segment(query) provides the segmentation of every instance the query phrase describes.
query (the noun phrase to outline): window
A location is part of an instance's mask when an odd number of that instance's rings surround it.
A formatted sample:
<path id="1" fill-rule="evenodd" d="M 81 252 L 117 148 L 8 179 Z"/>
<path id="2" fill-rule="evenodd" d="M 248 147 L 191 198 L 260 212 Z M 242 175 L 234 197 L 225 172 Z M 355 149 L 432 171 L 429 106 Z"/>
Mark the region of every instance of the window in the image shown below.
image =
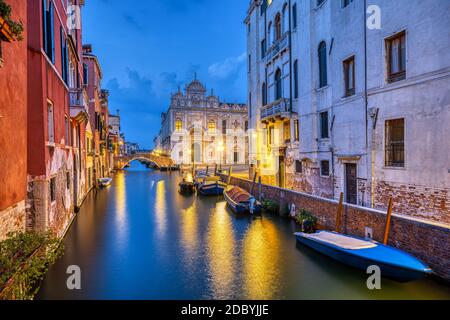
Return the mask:
<path id="1" fill-rule="evenodd" d="M 282 98 L 282 86 L 281 71 L 282 70 L 278 69 L 277 70 L 275 73 L 275 100 L 278 100 Z"/>
<path id="2" fill-rule="evenodd" d="M 294 63 L 293 67 L 294 79 L 294 98 L 297 99 L 299 95 L 298 78 L 298 60 L 295 60 Z"/>
<path id="3" fill-rule="evenodd" d="M 349 5 L 349 4 L 353 2 L 353 0 L 342 0 L 342 5 L 344 8 Z"/>
<path id="4" fill-rule="evenodd" d="M 343 62 L 344 73 L 345 91 L 345 96 L 351 96 L 355 94 L 355 59 L 356 58 L 352 57 Z"/>
<path id="5" fill-rule="evenodd" d="M 262 105 L 265 106 L 267 105 L 267 90 L 266 83 L 263 83 L 262 86 Z"/>
<path id="6" fill-rule="evenodd" d="M 248 127 L 249 123 L 247 119 L 245 122 L 245 131 L 247 132 L 248 131 Z"/>
<path id="7" fill-rule="evenodd" d="M 404 80 L 406 76 L 406 55 L 405 36 L 405 32 L 403 32 L 387 40 L 386 41 L 387 63 L 388 83 Z"/>
<path id="8" fill-rule="evenodd" d="M 294 137 L 295 141 L 299 141 L 299 120 L 294 120 Z"/>
<path id="9" fill-rule="evenodd" d="M 89 69 L 87 64 L 83 64 L 83 79 L 84 85 L 86 85 L 87 87 L 89 80 Z"/>
<path id="10" fill-rule="evenodd" d="M 329 138 L 329 133 L 328 116 L 328 112 L 324 112 L 320 113 L 320 123 L 321 137 L 322 139 L 326 139 Z"/>
<path id="11" fill-rule="evenodd" d="M 282 31 L 281 21 L 281 17 L 280 13 L 278 13 L 275 18 L 275 41 L 279 41 L 281 39 Z"/>
<path id="12" fill-rule="evenodd" d="M 248 55 L 248 72 L 251 72 L 251 55 Z"/>
<path id="13" fill-rule="evenodd" d="M 274 128 L 272 125 L 270 128 L 269 126 L 268 133 L 268 143 L 269 145 L 273 145 L 274 143 Z"/>
<path id="14" fill-rule="evenodd" d="M 327 86 L 327 56 L 326 58 L 327 53 L 326 42 L 322 41 L 319 46 L 318 50 L 319 68 L 319 87 L 322 88 L 326 86 Z"/>
<path id="15" fill-rule="evenodd" d="M 261 57 L 264 58 L 266 54 L 266 47 L 267 47 L 266 43 L 266 39 L 263 39 L 261 42 Z"/>
<path id="16" fill-rule="evenodd" d="M 294 30 L 297 26 L 297 6 L 295 2 L 292 7 L 292 18 L 293 28 Z"/>
<path id="17" fill-rule="evenodd" d="M 48 142 L 53 143 L 55 142 L 54 131 L 54 118 L 53 105 L 49 103 L 48 104 L 47 112 L 48 136 Z"/>
<path id="18" fill-rule="evenodd" d="M 227 124 L 227 120 L 222 120 L 222 134 L 226 134 Z"/>
<path id="19" fill-rule="evenodd" d="M 326 177 L 330 176 L 330 162 L 327 160 L 322 160 L 320 164 L 321 176 L 325 176 Z"/>
<path id="20" fill-rule="evenodd" d="M 215 133 L 216 129 L 216 122 L 212 119 L 211 119 L 208 124 L 208 131 L 211 133 Z"/>
<path id="21" fill-rule="evenodd" d="M 303 164 L 301 160 L 296 160 L 295 163 L 295 167 L 296 173 L 303 173 L 303 168 L 302 164 Z"/>
<path id="22" fill-rule="evenodd" d="M 289 13 L 288 6 L 286 3 L 283 7 L 282 16 L 282 32 L 283 34 L 289 31 Z"/>
<path id="23" fill-rule="evenodd" d="M 70 189 L 70 183 L 71 185 L 70 180 L 70 172 L 68 172 L 70 171 L 66 172 L 66 187 L 69 191 Z"/>
<path id="24" fill-rule="evenodd" d="M 273 23 L 269 22 L 267 32 L 267 40 L 268 38 L 269 48 L 272 45 L 273 41 L 272 24 Z"/>
<path id="25" fill-rule="evenodd" d="M 183 126 L 182 120 L 178 118 L 177 120 L 176 118 L 175 126 L 175 130 L 178 132 L 182 130 L 182 126 Z"/>
<path id="26" fill-rule="evenodd" d="M 54 10 L 52 1 L 49 2 L 48 9 L 46 5 L 46 0 L 42 0 L 43 10 L 43 46 L 45 53 L 46 51 L 47 56 L 54 65 L 55 61 L 55 51 L 54 30 Z"/>
<path id="27" fill-rule="evenodd" d="M 50 179 L 50 198 L 51 202 L 57 201 L 56 200 L 56 177 Z"/>
<path id="28" fill-rule="evenodd" d="M 405 163 L 404 154 L 404 137 L 405 133 L 404 124 L 404 119 L 386 120 L 385 133 L 385 165 L 388 167 L 404 167 Z"/>
<path id="29" fill-rule="evenodd" d="M 287 121 L 283 123 L 283 130 L 284 142 L 286 143 L 290 143 L 291 139 L 291 134 L 290 121 Z"/>
<path id="30" fill-rule="evenodd" d="M 66 146 L 70 145 L 69 140 L 69 121 L 67 117 L 65 117 L 65 142 Z"/>
<path id="31" fill-rule="evenodd" d="M 69 85 L 69 76 L 68 57 L 67 42 L 64 35 L 64 31 L 63 27 L 60 27 L 60 34 L 61 54 L 61 63 L 62 77 L 65 83 Z"/>
<path id="32" fill-rule="evenodd" d="M 182 158 L 183 156 L 183 151 L 179 151 L 179 158 Z"/>

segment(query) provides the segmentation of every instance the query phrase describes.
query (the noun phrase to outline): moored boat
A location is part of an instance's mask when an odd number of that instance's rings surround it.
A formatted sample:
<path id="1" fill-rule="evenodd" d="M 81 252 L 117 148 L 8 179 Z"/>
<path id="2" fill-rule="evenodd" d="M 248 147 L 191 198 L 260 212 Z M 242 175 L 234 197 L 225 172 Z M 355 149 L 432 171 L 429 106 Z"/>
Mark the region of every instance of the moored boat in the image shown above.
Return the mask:
<path id="1" fill-rule="evenodd" d="M 179 183 L 180 190 L 179 188 L 180 193 L 185 194 L 191 194 L 195 192 L 195 185 L 193 181 L 192 174 L 189 173 L 184 175 L 182 182 Z"/>
<path id="2" fill-rule="evenodd" d="M 221 195 L 222 195 L 224 191 L 227 186 L 227 184 L 221 181 L 220 177 L 212 176 L 214 177 L 206 176 L 199 182 L 198 180 L 196 185 L 199 193 L 206 196 Z"/>
<path id="3" fill-rule="evenodd" d="M 366 271 L 368 267 L 374 265 L 379 267 L 381 271 L 381 276 L 400 282 L 406 282 L 423 278 L 428 274 L 432 273 L 431 269 L 418 259 L 411 255 L 401 250 L 374 241 L 361 238 L 328 231 L 321 231 L 313 234 L 299 233 L 295 234 L 298 242 L 334 259 L 350 266 Z"/>
<path id="4" fill-rule="evenodd" d="M 229 186 L 223 193 L 228 205 L 235 213 L 240 214 L 250 213 L 253 215 L 261 215 L 262 208 L 261 203 L 254 198 L 251 194 L 239 187 L 235 186 Z"/>
<path id="5" fill-rule="evenodd" d="M 112 178 L 100 178 L 98 181 L 99 185 L 102 187 L 107 187 L 111 185 L 112 183 Z"/>

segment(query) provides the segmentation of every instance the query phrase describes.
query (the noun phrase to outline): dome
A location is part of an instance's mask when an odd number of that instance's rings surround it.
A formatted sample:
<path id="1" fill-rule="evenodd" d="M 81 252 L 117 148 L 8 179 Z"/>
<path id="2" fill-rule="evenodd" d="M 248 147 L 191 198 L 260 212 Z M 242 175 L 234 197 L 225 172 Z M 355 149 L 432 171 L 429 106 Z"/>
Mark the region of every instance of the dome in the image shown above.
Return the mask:
<path id="1" fill-rule="evenodd" d="M 194 80 L 186 87 L 187 92 L 191 93 L 205 93 L 206 91 L 205 87 L 203 85 L 200 81 L 196 80 Z"/>

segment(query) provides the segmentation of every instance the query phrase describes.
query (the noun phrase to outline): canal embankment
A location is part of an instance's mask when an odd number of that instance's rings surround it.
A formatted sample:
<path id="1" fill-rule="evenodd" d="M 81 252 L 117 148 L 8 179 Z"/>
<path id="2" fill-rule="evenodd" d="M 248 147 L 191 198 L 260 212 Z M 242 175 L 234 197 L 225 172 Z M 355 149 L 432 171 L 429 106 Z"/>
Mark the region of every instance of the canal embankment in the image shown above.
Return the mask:
<path id="1" fill-rule="evenodd" d="M 437 280 L 450 285 L 450 225 L 440 224 L 414 218 L 399 214 L 393 214 L 389 236 L 389 244 L 407 252 L 417 257 L 426 263 L 432 268 Z M 339 201 L 329 199 L 264 184 L 254 187 L 254 192 L 257 197 L 278 201 L 281 210 L 288 206 L 291 214 L 294 215 L 303 209 L 313 214 L 318 219 L 318 223 L 321 228 L 331 230 L 335 229 Z M 345 204 L 342 216 L 342 233 L 366 238 L 368 233 L 376 241 L 382 242 L 384 237 L 386 218 L 386 212 L 350 204 Z M 251 192 L 253 182 L 245 178 L 232 176 L 231 183 Z M 222 175 L 222 180 L 227 181 L 228 175 Z"/>

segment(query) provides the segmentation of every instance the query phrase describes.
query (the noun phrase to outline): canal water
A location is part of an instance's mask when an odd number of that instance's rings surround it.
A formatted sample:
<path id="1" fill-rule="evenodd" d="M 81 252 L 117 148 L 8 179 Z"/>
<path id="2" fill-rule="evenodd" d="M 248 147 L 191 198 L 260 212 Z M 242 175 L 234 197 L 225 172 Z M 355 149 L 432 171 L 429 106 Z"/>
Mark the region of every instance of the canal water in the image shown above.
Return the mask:
<path id="1" fill-rule="evenodd" d="M 402 284 L 382 279 L 382 290 L 368 291 L 364 273 L 345 266 L 306 248 L 297 245 L 293 234 L 298 228 L 288 219 L 268 215 L 256 220 L 234 215 L 227 207 L 222 197 L 208 198 L 193 196 L 183 196 L 178 193 L 179 174 L 153 171 L 144 167 L 138 162 L 134 162 L 128 170 L 116 174 L 110 188 L 91 193 L 86 200 L 77 218 L 65 238 L 65 255 L 52 266 L 42 284 L 37 299 L 450 299 L 450 288 L 428 280 Z M 68 276 L 66 270 L 72 264 L 81 268 L 81 290 L 68 291 L 66 284 Z"/>

